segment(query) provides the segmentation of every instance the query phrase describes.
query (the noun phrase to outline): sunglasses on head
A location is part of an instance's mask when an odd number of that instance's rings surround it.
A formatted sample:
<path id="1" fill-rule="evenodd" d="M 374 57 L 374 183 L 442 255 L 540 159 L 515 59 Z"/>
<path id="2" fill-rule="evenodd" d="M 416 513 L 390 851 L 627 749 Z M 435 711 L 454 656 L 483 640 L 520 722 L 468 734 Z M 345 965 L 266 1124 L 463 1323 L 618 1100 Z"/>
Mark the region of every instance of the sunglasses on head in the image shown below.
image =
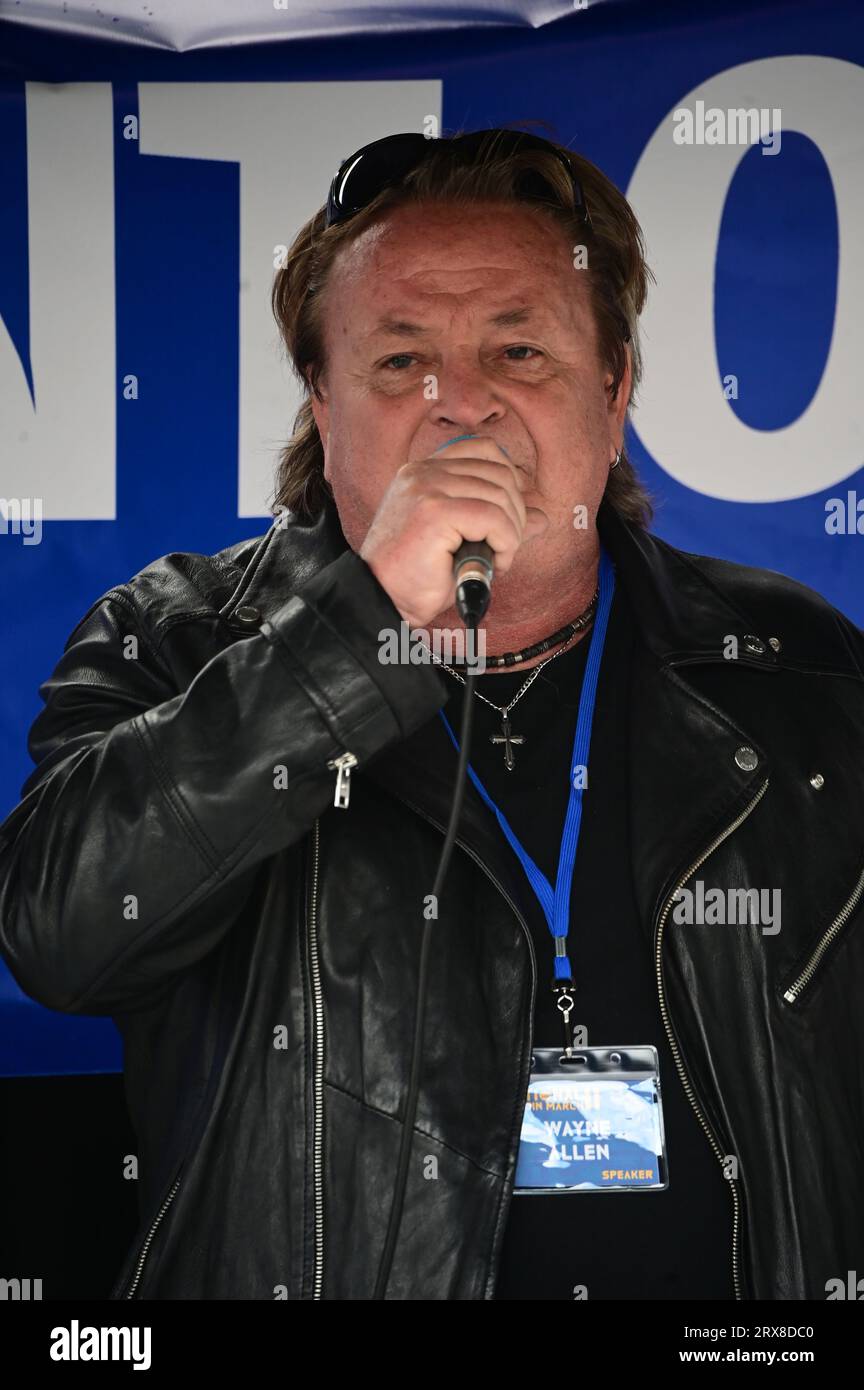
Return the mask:
<path id="1" fill-rule="evenodd" d="M 473 156 L 487 141 L 491 152 L 506 154 L 527 150 L 541 150 L 554 154 L 566 171 L 573 185 L 576 210 L 590 230 L 591 223 L 580 184 L 569 162 L 559 149 L 543 138 L 522 132 L 503 128 L 474 132 L 443 140 L 431 139 L 413 132 L 390 135 L 368 144 L 343 161 L 332 181 L 327 202 L 325 228 L 346 221 L 371 203 L 375 197 L 387 187 L 398 184 L 436 150 L 445 147 L 458 158 L 461 153 Z M 555 195 L 550 186 L 536 171 L 526 171 L 519 180 L 519 193 L 547 199 Z"/>

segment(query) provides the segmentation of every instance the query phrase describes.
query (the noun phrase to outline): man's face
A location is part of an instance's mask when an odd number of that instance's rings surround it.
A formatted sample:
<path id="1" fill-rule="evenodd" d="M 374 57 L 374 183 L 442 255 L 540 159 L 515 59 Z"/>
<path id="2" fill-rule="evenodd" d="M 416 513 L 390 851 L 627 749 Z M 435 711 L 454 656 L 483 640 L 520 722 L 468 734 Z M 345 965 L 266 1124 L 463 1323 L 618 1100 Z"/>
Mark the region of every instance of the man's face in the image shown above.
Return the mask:
<path id="1" fill-rule="evenodd" d="M 630 387 L 630 368 L 614 403 L 605 388 L 612 379 L 598 360 L 596 331 L 583 272 L 575 268 L 565 232 L 549 220 L 511 204 L 438 205 L 395 208 L 340 253 L 333 268 L 324 307 L 326 366 L 320 385 L 325 402 L 311 401 L 324 449 L 325 469 L 349 546 L 359 551 L 379 504 L 398 467 L 430 455 L 454 436 L 470 433 L 491 436 L 528 475 L 524 504 L 545 511 L 550 524 L 544 535 L 525 542 L 499 588 L 517 586 L 531 573 L 548 579 L 572 566 L 574 551 L 591 532 L 574 526 L 574 507 L 585 505 L 592 525 L 620 439 Z M 509 313 L 511 322 L 492 320 Z"/>

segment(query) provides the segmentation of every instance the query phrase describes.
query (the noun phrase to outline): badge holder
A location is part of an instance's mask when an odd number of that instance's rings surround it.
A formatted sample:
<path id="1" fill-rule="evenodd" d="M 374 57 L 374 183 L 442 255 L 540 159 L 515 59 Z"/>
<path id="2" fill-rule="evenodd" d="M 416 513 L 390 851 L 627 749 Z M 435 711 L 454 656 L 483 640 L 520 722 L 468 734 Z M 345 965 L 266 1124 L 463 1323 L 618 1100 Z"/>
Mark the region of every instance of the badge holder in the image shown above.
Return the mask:
<path id="1" fill-rule="evenodd" d="M 664 1190 L 669 1187 L 657 1049 L 652 1045 L 609 1046 L 586 1048 L 534 1048 L 521 1134 L 514 1193 L 525 1195 L 557 1193 Z"/>

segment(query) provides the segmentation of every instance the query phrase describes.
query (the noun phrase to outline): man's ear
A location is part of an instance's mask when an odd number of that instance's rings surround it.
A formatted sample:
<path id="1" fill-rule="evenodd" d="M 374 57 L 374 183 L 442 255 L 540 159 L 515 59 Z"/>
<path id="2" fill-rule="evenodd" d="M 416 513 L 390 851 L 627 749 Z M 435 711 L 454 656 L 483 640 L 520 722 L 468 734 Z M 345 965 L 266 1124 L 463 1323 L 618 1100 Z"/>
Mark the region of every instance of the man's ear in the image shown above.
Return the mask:
<path id="1" fill-rule="evenodd" d="M 606 380 L 607 408 L 610 424 L 620 430 L 623 426 L 632 389 L 632 358 L 629 342 L 625 346 L 626 362 L 625 369 L 615 397 L 612 396 L 612 377 L 610 373 Z"/>

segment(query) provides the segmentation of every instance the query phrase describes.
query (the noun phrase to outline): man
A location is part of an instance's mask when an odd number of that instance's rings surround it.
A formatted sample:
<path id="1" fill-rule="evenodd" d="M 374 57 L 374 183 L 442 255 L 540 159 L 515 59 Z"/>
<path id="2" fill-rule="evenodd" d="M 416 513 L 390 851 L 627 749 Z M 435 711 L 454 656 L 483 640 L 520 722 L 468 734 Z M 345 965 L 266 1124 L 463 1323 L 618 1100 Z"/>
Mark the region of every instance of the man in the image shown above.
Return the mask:
<path id="1" fill-rule="evenodd" d="M 648 281 L 638 226 L 621 193 L 587 160 L 534 137 L 505 132 L 430 142 L 399 135 L 346 159 L 323 207 L 300 232 L 274 287 L 274 306 L 293 364 L 310 391 L 281 461 L 273 527 L 214 556 L 168 555 L 97 600 L 70 637 L 29 738 L 36 766 L 2 832 L 0 892 L 3 955 L 23 989 L 54 1009 L 114 1016 L 125 1040 L 127 1096 L 139 1139 L 141 1226 L 113 1291 L 114 1298 L 462 1299 L 817 1298 L 864 1263 L 862 997 L 864 982 L 864 647 L 859 630 L 815 593 L 779 575 L 681 552 L 647 533 L 649 506 L 623 450 L 626 412 L 639 376 L 637 321 Z M 458 631 L 452 557 L 463 541 L 482 538 L 496 554 L 483 674 L 476 676 L 471 776 L 440 901 L 432 891 L 453 795 L 466 667 L 434 651 L 434 633 Z M 385 660 L 402 625 L 429 634 L 435 660 Z M 417 1009 L 421 938 L 429 941 L 424 1011 Z M 741 918 L 716 910 L 744 895 Z M 402 1143 L 413 1079 L 416 1113 Z"/>

